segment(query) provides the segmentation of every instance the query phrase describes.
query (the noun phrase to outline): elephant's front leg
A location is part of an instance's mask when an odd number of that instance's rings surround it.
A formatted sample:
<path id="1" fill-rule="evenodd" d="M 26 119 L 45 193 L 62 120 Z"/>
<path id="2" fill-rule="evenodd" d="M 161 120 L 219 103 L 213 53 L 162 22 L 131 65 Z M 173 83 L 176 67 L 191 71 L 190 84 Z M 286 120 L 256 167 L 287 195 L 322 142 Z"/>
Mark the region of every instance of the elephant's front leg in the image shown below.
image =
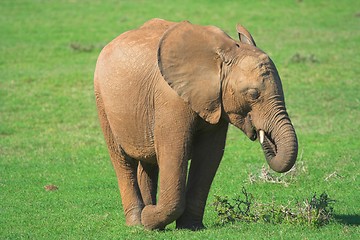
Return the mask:
<path id="1" fill-rule="evenodd" d="M 187 160 L 183 153 L 184 149 L 181 147 L 170 144 L 163 143 L 159 148 L 159 183 L 159 198 L 156 205 L 149 205 L 145 206 L 141 214 L 141 221 L 146 229 L 164 229 L 166 225 L 176 220 L 183 213 L 185 206 L 185 190 L 187 170 Z M 177 152 L 174 148 L 179 150 Z M 182 153 L 178 154 L 180 150 Z"/>
<path id="2" fill-rule="evenodd" d="M 185 202 L 186 180 L 189 155 L 189 149 L 191 137 L 191 123 L 184 122 L 191 119 L 185 119 L 175 127 L 171 118 L 169 123 L 164 123 L 155 128 L 155 144 L 159 170 L 159 191 L 158 200 L 156 205 L 148 205 L 144 207 L 141 216 L 141 221 L 145 228 L 150 229 L 164 229 L 165 226 L 179 218 L 185 209 Z M 186 116 L 183 112 L 182 114 Z"/>
<path id="3" fill-rule="evenodd" d="M 181 217 L 177 220 L 176 227 L 179 228 L 183 228 L 195 230 L 199 230 L 205 228 L 203 224 L 203 218 L 206 202 L 210 188 L 212 182 L 221 160 L 224 152 L 227 129 L 228 129 L 228 123 L 224 122 L 220 122 L 216 128 L 211 130 L 200 133 L 194 138 L 191 165 L 190 167 L 186 193 L 186 207 L 184 212 Z"/>

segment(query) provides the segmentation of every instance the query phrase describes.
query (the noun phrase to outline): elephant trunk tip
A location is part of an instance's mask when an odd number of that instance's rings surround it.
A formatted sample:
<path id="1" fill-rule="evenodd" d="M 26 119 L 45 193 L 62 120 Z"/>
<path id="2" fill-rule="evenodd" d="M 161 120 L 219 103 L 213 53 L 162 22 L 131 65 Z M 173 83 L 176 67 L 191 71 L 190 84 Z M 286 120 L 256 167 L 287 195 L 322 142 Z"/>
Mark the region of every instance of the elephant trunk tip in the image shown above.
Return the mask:
<path id="1" fill-rule="evenodd" d="M 271 159 L 269 162 L 268 160 L 268 163 L 271 169 L 275 171 L 275 172 L 282 173 L 288 172 L 295 164 L 295 160 L 293 163 L 289 164 L 282 165 L 276 164 L 271 163 Z"/>
<path id="2" fill-rule="evenodd" d="M 298 149 L 297 144 L 293 144 L 296 145 L 293 148 L 283 152 L 277 152 L 275 156 L 273 158 L 267 159 L 269 166 L 275 171 L 279 173 L 284 173 L 290 170 L 295 164 L 297 157 Z"/>
<path id="3" fill-rule="evenodd" d="M 286 134 L 282 134 L 282 137 L 278 136 L 274 138 L 272 138 L 261 130 L 259 132 L 259 140 L 265 155 L 265 157 L 271 169 L 279 173 L 283 173 L 289 171 L 294 165 L 296 161 L 298 152 L 298 144 L 296 135 L 293 126 L 287 129 Z"/>

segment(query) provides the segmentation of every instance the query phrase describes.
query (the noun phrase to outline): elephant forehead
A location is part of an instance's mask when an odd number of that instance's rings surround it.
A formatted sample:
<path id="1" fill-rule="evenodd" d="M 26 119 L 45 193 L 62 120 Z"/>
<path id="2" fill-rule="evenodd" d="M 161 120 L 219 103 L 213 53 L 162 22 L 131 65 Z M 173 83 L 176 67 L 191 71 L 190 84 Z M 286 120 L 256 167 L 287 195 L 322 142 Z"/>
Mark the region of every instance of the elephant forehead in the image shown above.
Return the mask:
<path id="1" fill-rule="evenodd" d="M 256 71 L 254 70 L 261 71 L 266 71 L 266 69 L 271 67 L 271 61 L 269 57 L 264 53 L 260 53 L 262 54 L 249 55 L 244 57 L 240 63 L 240 67 L 242 70 L 251 71 Z"/>
<path id="2" fill-rule="evenodd" d="M 268 83 L 269 84 L 273 84 L 276 80 L 277 77 L 276 70 L 269 57 L 265 54 L 257 57 L 252 56 L 248 56 L 242 59 L 242 61 L 238 63 L 238 66 L 234 68 L 228 78 L 231 79 L 231 85 L 233 85 L 233 88 L 240 89 L 238 88 L 245 90 L 249 88 L 256 88 L 263 89 L 269 87 Z"/>

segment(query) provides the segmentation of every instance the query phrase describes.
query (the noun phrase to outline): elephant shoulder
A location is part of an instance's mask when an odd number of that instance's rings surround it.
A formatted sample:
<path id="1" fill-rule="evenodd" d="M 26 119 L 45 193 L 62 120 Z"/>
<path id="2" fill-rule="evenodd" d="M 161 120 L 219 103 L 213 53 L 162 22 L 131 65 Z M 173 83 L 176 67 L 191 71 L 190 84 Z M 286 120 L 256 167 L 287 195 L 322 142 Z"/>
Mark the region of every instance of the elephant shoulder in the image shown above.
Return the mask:
<path id="1" fill-rule="evenodd" d="M 121 34 L 110 43 L 109 46 L 113 45 L 115 47 L 119 47 L 123 49 L 135 50 L 139 48 L 145 51 L 150 49 L 154 50 L 157 49 L 158 43 L 165 32 L 172 26 L 178 23 L 168 21 L 161 19 L 156 18 L 150 20 L 146 22 L 139 28 L 127 31 Z"/>
<path id="2" fill-rule="evenodd" d="M 160 39 L 169 28 L 177 23 L 155 18 L 157 19 L 152 19 L 146 22 L 139 28 L 124 32 L 108 43 L 102 50 L 98 58 L 97 65 L 103 69 L 107 67 L 112 68 L 116 65 L 116 68 L 123 68 L 122 71 L 128 71 L 136 69 L 139 70 L 139 67 L 145 67 L 150 64 L 157 67 L 157 51 Z M 153 68 L 144 68 L 141 72 L 153 70 Z"/>
<path id="3" fill-rule="evenodd" d="M 124 32 L 114 39 L 104 48 L 104 52 L 112 52 L 116 49 L 122 49 L 122 51 L 128 51 L 132 52 L 133 51 L 138 52 L 139 50 L 145 52 L 148 50 L 156 52 L 160 39 L 167 30 L 174 25 L 178 23 L 156 18 L 155 18 L 146 22 L 140 27 L 136 29 L 131 30 Z"/>

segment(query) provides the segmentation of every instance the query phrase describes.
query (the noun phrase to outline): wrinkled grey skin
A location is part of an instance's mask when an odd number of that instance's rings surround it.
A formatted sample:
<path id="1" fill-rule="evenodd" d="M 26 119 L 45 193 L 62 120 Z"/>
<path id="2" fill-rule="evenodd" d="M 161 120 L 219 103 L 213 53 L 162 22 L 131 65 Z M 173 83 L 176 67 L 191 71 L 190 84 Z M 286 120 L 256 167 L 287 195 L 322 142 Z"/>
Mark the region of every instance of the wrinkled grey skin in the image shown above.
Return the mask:
<path id="1" fill-rule="evenodd" d="M 203 221 L 204 208 L 210 187 L 222 157 L 229 122 L 241 130 L 252 140 L 256 140 L 263 131 L 264 136 L 261 144 L 270 167 L 278 172 L 286 172 L 294 165 L 297 155 L 297 140 L 295 132 L 285 108 L 284 96 L 279 75 L 274 64 L 266 54 L 256 47 L 255 43 L 249 32 L 238 25 L 239 41 L 234 40 L 218 28 L 211 26 L 204 27 L 185 22 L 176 23 L 154 18 L 138 29 L 123 33 L 107 45 L 102 51 L 97 62 L 94 82 L 96 99 L 99 117 L 112 162 L 117 175 L 127 225 L 142 225 L 148 229 L 162 229 L 175 220 L 178 228 L 200 229 L 204 228 Z M 188 159 L 192 159 L 188 175 L 187 173 Z M 158 200 L 156 197 L 158 182 L 159 186 Z"/>

